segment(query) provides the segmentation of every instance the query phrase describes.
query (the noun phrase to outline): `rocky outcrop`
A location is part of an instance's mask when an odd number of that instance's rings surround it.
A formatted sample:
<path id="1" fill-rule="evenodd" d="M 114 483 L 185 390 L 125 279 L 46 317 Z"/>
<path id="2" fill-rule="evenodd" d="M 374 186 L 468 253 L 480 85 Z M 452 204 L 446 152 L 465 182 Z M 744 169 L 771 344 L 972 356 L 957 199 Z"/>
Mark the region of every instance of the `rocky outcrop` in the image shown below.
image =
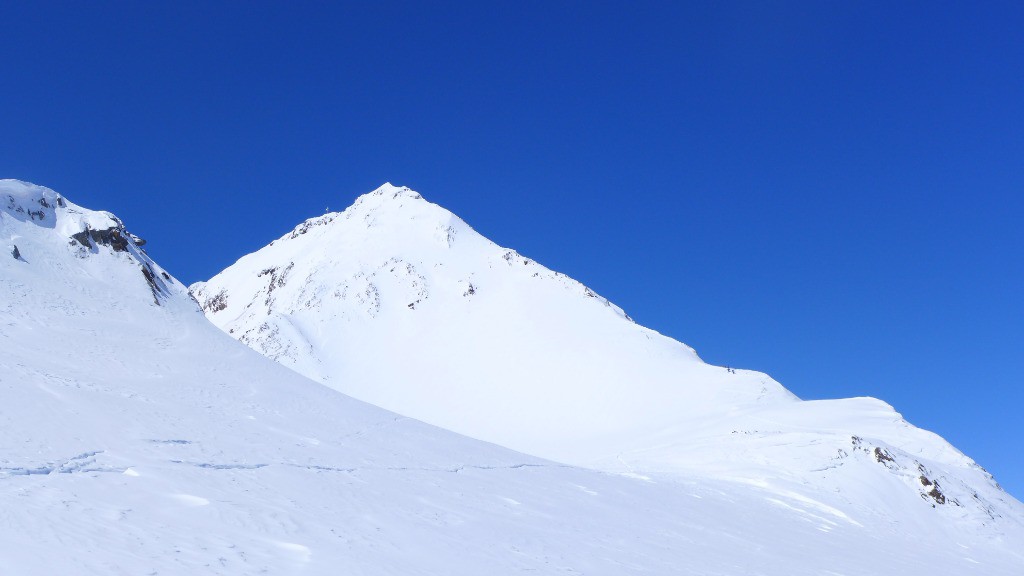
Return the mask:
<path id="1" fill-rule="evenodd" d="M 76 242 L 88 248 L 100 245 L 109 246 L 116 252 L 127 250 L 129 240 L 125 235 L 132 236 L 119 227 L 113 227 L 102 230 L 96 230 L 92 229 L 87 226 L 83 231 L 76 233 L 71 236 L 73 242 Z"/>

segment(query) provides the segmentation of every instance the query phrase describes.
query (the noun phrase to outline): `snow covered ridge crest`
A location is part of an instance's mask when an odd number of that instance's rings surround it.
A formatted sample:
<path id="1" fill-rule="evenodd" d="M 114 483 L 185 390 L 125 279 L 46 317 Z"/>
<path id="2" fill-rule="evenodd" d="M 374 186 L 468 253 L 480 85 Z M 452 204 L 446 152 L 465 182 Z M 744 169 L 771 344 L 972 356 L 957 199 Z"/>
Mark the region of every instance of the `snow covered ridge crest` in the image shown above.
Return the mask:
<path id="1" fill-rule="evenodd" d="M 148 257 L 142 247 L 146 241 L 127 230 L 121 220 L 109 212 L 85 209 L 69 201 L 57 192 L 45 187 L 13 179 L 0 179 L 0 236 L 7 242 L 6 251 L 14 261 L 27 265 L 40 264 L 60 267 L 64 265 L 44 257 L 60 249 L 80 260 L 100 259 L 104 260 L 112 258 L 137 270 L 134 280 L 128 282 L 126 288 L 134 284 L 146 286 L 154 304 L 159 305 L 172 295 L 185 293 L 184 287 Z"/>

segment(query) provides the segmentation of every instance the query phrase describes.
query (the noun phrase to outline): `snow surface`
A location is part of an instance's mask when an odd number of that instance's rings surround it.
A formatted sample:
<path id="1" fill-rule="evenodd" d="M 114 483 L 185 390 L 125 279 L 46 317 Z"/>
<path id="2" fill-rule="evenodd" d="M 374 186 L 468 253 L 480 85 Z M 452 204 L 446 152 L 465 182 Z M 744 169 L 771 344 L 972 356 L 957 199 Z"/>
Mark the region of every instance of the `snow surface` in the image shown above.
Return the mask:
<path id="1" fill-rule="evenodd" d="M 183 286 L 152 262 L 114 216 L 82 209 L 47 189 L 16 181 L 0 181 L 0 251 L 0 573 L 21 575 L 86 574 L 568 574 L 1021 574 L 1021 537 L 1001 518 L 1002 533 L 983 532 L 963 523 L 939 521 L 927 505 L 895 522 L 877 515 L 850 513 L 799 490 L 782 490 L 765 482 L 677 474 L 644 478 L 559 464 L 458 435 L 347 397 L 271 362 L 228 337 L 207 322 Z M 70 242 L 86 229 L 108 232 L 108 242 Z"/>
<path id="2" fill-rule="evenodd" d="M 987 472 L 937 435 L 909 425 L 889 404 L 870 398 L 803 402 L 765 374 L 707 365 L 691 348 L 632 322 L 621 310 L 580 283 L 484 238 L 459 218 L 409 189 L 387 184 L 357 200 L 348 210 L 312 218 L 261 250 L 244 257 L 209 281 L 191 289 L 214 324 L 259 352 L 311 378 L 362 400 L 454 431 L 559 462 L 645 477 L 703 477 L 729 480 L 783 494 L 798 494 L 848 518 L 878 517 L 892 522 L 948 523 L 989 534 L 1019 533 L 1024 516 L 1020 503 L 1002 491 Z"/>

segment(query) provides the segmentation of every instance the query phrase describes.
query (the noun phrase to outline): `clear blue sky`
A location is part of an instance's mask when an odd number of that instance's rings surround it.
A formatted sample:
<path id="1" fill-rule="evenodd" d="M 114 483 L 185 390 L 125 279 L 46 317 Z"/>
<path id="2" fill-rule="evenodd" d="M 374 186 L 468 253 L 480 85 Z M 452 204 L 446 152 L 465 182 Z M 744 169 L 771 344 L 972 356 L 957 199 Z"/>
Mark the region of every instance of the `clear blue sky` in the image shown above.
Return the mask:
<path id="1" fill-rule="evenodd" d="M 694 346 L 709 362 L 766 371 L 803 398 L 873 395 L 892 403 L 909 421 L 942 434 L 988 469 L 1015 495 L 1024 497 L 1024 466 L 1021 455 L 1024 370 L 1024 3 L 834 2 L 641 3 L 516 1 L 497 4 L 469 2 L 431 9 L 414 3 L 261 3 L 181 2 L 31 3 L 31 8 L 0 7 L 0 174 L 50 186 L 87 207 L 112 210 L 149 241 L 149 253 L 186 283 L 206 278 L 329 206 L 336 211 L 384 181 L 410 186 L 460 215 L 486 236 L 581 280 L 626 309 L 636 320 Z"/>

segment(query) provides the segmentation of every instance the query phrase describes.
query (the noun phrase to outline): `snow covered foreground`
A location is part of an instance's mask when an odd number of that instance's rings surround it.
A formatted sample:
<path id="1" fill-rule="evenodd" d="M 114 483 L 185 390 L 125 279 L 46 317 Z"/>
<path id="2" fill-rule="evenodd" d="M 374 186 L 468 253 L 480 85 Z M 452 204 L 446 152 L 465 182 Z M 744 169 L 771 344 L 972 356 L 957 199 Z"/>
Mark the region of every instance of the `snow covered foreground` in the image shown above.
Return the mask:
<path id="1" fill-rule="evenodd" d="M 645 479 L 553 463 L 441 430 L 346 397 L 275 364 L 224 335 L 204 319 L 183 286 L 148 258 L 113 215 L 81 209 L 50 190 L 15 181 L 0 181 L 0 574 L 519 574 L 1021 574 L 1021 539 L 1007 515 L 993 521 L 988 532 L 961 523 L 937 521 L 929 504 L 894 522 L 876 514 L 853 517 L 821 501 L 773 486 L 701 475 L 672 474 Z"/>

